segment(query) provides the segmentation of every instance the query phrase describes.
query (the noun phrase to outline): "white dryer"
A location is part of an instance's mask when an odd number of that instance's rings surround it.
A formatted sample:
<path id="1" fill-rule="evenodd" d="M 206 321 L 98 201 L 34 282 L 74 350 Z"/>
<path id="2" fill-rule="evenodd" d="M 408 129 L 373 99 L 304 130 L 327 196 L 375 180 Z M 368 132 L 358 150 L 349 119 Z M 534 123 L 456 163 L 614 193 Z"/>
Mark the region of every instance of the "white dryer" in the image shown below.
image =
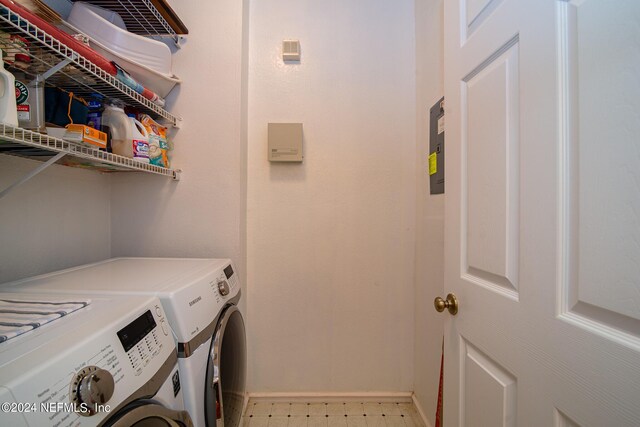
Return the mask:
<path id="1" fill-rule="evenodd" d="M 153 295 L 160 298 L 175 336 L 178 352 L 180 373 L 183 384 L 185 405 L 191 416 L 196 427 L 238 427 L 241 417 L 245 398 L 246 350 L 244 322 L 237 305 L 240 298 L 240 282 L 235 268 L 229 259 L 125 258 L 115 258 L 101 262 L 77 267 L 50 274 L 1 285 L 5 287 L 18 286 L 22 292 L 36 292 L 44 290 L 74 294 L 78 292 L 119 295 Z"/>
<path id="2" fill-rule="evenodd" d="M 127 298 L 90 296 L 78 294 L 62 296 L 43 293 L 17 293 L 0 291 L 2 335 L 0 346 L 0 425 L 16 427 L 73 426 L 105 426 L 120 427 L 136 425 L 171 426 L 189 427 L 193 425 L 188 413 L 184 410 L 183 397 L 180 385 L 175 346 L 162 305 L 156 297 L 140 296 Z M 62 310 L 70 304 L 81 304 L 82 308 L 69 312 Z"/>

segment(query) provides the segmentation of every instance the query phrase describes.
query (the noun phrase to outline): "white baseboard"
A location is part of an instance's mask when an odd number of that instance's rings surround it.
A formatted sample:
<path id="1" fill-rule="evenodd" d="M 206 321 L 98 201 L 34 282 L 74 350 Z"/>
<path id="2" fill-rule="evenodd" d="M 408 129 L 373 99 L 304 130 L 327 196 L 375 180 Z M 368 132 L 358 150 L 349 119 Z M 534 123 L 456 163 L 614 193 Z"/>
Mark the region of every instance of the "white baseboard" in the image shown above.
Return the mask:
<path id="1" fill-rule="evenodd" d="M 245 393 L 243 404 L 242 412 L 240 412 L 244 415 L 246 412 L 247 406 L 250 398 L 249 393 Z"/>
<path id="2" fill-rule="evenodd" d="M 431 427 L 431 425 L 428 420 L 426 416 L 422 407 L 416 397 L 415 392 L 411 397 L 414 405 L 418 412 L 422 420 L 422 421 L 426 427 Z"/>
<path id="3" fill-rule="evenodd" d="M 253 401 L 274 402 L 284 401 L 285 402 L 352 402 L 412 402 L 412 392 L 254 392 L 248 393 L 248 397 Z"/>

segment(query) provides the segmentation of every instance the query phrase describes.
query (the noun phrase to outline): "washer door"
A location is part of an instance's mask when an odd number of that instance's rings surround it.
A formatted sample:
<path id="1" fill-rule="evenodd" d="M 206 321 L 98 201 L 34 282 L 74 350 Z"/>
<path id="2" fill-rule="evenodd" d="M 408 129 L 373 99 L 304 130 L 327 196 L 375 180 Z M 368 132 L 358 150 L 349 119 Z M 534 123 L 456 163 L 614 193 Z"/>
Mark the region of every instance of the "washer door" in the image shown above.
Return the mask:
<path id="1" fill-rule="evenodd" d="M 246 349 L 244 321 L 240 312 L 236 306 L 232 305 L 225 309 L 220 316 L 213 338 L 209 356 L 205 389 L 205 414 L 207 427 L 238 427 L 241 419 L 245 393 L 246 363 Z"/>
<path id="2" fill-rule="evenodd" d="M 177 411 L 169 409 L 152 400 L 138 400 L 126 406 L 116 415 L 106 421 L 103 427 L 193 427 L 193 423 L 191 418 L 187 411 Z"/>

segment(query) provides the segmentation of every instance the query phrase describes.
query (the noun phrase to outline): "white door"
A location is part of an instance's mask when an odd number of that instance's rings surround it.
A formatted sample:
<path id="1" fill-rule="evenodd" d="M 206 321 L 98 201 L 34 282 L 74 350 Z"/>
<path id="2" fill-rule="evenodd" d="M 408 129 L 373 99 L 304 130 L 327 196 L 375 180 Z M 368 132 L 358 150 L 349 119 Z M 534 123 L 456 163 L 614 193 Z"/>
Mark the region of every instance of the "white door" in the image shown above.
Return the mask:
<path id="1" fill-rule="evenodd" d="M 455 317 L 446 312 L 444 426 L 640 426 L 640 0 L 445 0 L 446 200 L 445 293 L 456 293 L 460 312 Z"/>

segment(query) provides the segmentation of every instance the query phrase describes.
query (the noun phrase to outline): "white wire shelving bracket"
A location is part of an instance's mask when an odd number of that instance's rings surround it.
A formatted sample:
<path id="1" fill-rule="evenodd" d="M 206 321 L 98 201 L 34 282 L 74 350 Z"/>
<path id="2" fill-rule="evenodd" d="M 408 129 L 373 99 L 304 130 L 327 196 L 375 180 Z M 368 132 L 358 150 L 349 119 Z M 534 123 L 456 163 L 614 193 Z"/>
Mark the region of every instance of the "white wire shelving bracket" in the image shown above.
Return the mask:
<path id="1" fill-rule="evenodd" d="M 50 166 L 60 160 L 67 154 L 63 152 L 60 152 L 50 159 L 36 168 L 32 171 L 28 173 L 14 183 L 10 185 L 6 188 L 0 192 L 0 199 L 7 195 L 13 190 L 19 186 L 23 184 Z"/>
<path id="2" fill-rule="evenodd" d="M 180 170 L 165 168 L 149 164 L 142 163 L 126 157 L 105 152 L 91 146 L 73 143 L 68 141 L 0 123 L 0 153 L 35 159 L 49 158 L 46 162 L 0 192 L 0 199 L 17 187 L 55 163 L 65 160 L 64 165 L 98 170 L 104 172 L 146 172 L 171 178 L 177 182 L 180 178 Z"/>

